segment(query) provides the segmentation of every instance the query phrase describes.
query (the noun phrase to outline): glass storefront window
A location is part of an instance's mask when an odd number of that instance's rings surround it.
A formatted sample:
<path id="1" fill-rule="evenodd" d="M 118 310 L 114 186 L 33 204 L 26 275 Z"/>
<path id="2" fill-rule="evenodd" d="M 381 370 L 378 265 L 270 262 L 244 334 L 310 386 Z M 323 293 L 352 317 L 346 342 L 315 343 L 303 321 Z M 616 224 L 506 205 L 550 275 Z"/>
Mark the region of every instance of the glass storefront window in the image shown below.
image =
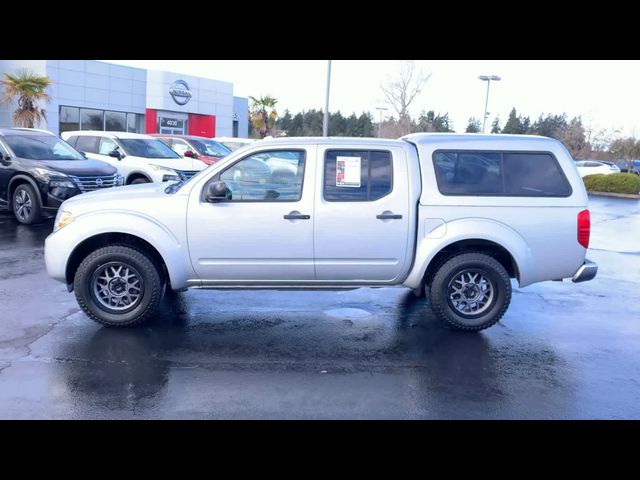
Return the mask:
<path id="1" fill-rule="evenodd" d="M 135 133 L 137 132 L 136 127 L 136 114 L 132 113 L 128 113 L 127 116 L 127 132 Z"/>
<path id="2" fill-rule="evenodd" d="M 59 113 L 59 132 L 82 130 L 115 131 L 138 133 L 145 133 L 145 115 L 134 113 L 101 110 L 67 106 L 60 106 Z"/>
<path id="3" fill-rule="evenodd" d="M 127 131 L 127 113 L 122 112 L 105 111 L 105 130 L 110 131 Z"/>
<path id="4" fill-rule="evenodd" d="M 67 131 L 74 131 L 80 129 L 80 115 L 78 107 L 73 107 L 61 106 L 59 114 L 59 129 L 60 133 Z"/>
<path id="5" fill-rule="evenodd" d="M 144 115 L 132 113 L 127 113 L 127 131 L 134 133 L 144 133 L 145 125 L 144 119 Z"/>
<path id="6" fill-rule="evenodd" d="M 103 110 L 87 109 L 82 108 L 81 111 L 81 130 L 104 130 Z"/>

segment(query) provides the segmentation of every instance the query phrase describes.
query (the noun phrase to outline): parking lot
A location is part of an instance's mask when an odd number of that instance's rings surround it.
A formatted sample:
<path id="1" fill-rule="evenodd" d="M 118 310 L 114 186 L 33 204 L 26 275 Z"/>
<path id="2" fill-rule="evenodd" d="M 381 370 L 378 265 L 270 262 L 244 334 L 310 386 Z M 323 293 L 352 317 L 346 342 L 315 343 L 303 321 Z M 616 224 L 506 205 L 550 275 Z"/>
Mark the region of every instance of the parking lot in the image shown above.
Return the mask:
<path id="1" fill-rule="evenodd" d="M 455 332 L 439 325 L 424 301 L 405 289 L 360 289 L 346 292 L 190 291 L 165 298 L 160 316 L 136 329 L 109 329 L 98 326 L 84 315 L 65 286 L 50 279 L 44 270 L 43 241 L 51 230 L 51 222 L 31 227 L 19 225 L 6 211 L 0 217 L 0 418 L 481 418 L 590 418 L 607 419 L 640 418 L 640 201 L 591 197 L 592 235 L 589 257 L 601 266 L 597 279 L 587 283 L 549 282 L 515 290 L 510 308 L 500 324 L 478 334 Z"/>

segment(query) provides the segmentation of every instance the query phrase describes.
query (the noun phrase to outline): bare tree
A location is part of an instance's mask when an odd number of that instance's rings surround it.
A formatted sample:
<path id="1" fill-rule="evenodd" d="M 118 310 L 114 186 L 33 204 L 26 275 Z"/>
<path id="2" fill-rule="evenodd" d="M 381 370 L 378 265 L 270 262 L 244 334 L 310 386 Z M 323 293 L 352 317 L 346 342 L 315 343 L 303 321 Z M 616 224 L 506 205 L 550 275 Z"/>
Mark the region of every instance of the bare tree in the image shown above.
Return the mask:
<path id="1" fill-rule="evenodd" d="M 628 137 L 626 138 L 618 138 L 612 142 L 609 149 L 615 160 L 626 160 L 628 165 L 628 172 L 633 173 L 633 166 L 632 161 L 640 158 L 640 140 L 633 137 Z"/>
<path id="2" fill-rule="evenodd" d="M 381 84 L 381 88 L 388 102 L 398 115 L 403 134 L 409 133 L 410 129 L 410 118 L 408 109 L 413 101 L 423 89 L 431 74 L 426 74 L 420 69 L 416 69 L 414 61 L 402 61 L 400 70 L 396 76 L 392 78 L 388 78 L 386 83 Z"/>

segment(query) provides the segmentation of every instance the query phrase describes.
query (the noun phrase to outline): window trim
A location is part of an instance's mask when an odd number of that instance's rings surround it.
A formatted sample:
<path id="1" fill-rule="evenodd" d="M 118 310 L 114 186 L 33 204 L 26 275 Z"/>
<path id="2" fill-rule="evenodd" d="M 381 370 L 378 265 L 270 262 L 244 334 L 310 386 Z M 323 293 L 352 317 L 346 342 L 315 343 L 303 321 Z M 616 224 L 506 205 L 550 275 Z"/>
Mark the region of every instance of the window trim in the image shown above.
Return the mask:
<path id="1" fill-rule="evenodd" d="M 202 203 L 206 203 L 206 191 L 210 183 L 216 181 L 220 181 L 220 176 L 238 163 L 251 157 L 257 155 L 272 152 L 301 152 L 303 156 L 303 165 L 301 189 L 299 198 L 294 200 L 242 200 L 220 200 L 220 203 L 296 203 L 302 201 L 304 194 L 305 176 L 307 168 L 307 150 L 304 148 L 276 148 L 274 149 L 258 150 L 244 156 L 214 175 L 214 176 L 205 183 L 201 191 L 200 200 Z"/>
<path id="2" fill-rule="evenodd" d="M 390 195 L 394 190 L 394 183 L 395 178 L 394 173 L 394 156 L 392 150 L 378 149 L 366 149 L 347 148 L 343 149 L 335 148 L 325 149 L 322 164 L 322 197 L 325 202 L 340 203 L 373 202 L 380 200 Z M 368 171 L 367 198 L 365 199 L 350 199 L 346 200 L 330 199 L 326 199 L 325 183 L 325 179 L 327 155 L 330 152 L 347 152 L 345 151 L 362 152 L 367 152 Z M 391 173 L 390 189 L 383 195 L 377 198 L 372 200 L 369 198 L 371 193 L 371 168 L 370 153 L 373 152 L 377 152 L 388 153 L 390 157 Z"/>
<path id="3" fill-rule="evenodd" d="M 573 187 L 560 163 L 556 157 L 551 151 L 541 150 L 497 150 L 475 149 L 435 149 L 432 154 L 432 165 L 438 191 L 441 195 L 451 197 L 471 197 L 475 196 L 479 197 L 522 198 L 567 198 L 573 196 Z M 523 194 L 469 193 L 443 193 L 441 187 L 436 170 L 436 161 L 435 156 L 439 153 L 477 153 L 500 154 L 500 161 L 503 193 L 505 189 L 504 160 L 504 154 L 522 154 L 547 155 L 551 157 L 559 171 L 562 178 L 569 188 L 569 193 L 565 195 L 527 195 Z"/>

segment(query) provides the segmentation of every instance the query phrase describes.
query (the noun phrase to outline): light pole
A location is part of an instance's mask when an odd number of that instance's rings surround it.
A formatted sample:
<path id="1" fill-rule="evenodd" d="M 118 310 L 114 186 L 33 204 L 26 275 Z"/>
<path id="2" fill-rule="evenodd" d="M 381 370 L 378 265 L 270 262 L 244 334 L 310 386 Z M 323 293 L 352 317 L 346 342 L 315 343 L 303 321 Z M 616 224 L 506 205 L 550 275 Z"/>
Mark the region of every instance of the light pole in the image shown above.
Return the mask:
<path id="1" fill-rule="evenodd" d="M 329 95 L 330 89 L 331 67 L 331 60 L 328 60 L 327 78 L 326 87 L 326 93 L 324 114 L 323 121 L 323 136 L 326 137 L 328 136 L 329 110 Z"/>
<path id="2" fill-rule="evenodd" d="M 480 75 L 478 78 L 483 81 L 487 81 L 487 88 L 484 114 L 482 132 L 485 133 L 486 122 L 488 115 L 488 110 L 487 112 L 488 107 L 489 91 L 491 81 L 500 81 L 501 77 L 494 75 Z"/>
<path id="3" fill-rule="evenodd" d="M 381 131 L 382 119 L 383 111 L 387 111 L 388 109 L 389 108 L 381 107 L 376 107 L 376 109 L 380 111 L 380 116 L 379 114 L 380 121 L 379 119 L 378 138 L 382 137 L 381 136 Z"/>

